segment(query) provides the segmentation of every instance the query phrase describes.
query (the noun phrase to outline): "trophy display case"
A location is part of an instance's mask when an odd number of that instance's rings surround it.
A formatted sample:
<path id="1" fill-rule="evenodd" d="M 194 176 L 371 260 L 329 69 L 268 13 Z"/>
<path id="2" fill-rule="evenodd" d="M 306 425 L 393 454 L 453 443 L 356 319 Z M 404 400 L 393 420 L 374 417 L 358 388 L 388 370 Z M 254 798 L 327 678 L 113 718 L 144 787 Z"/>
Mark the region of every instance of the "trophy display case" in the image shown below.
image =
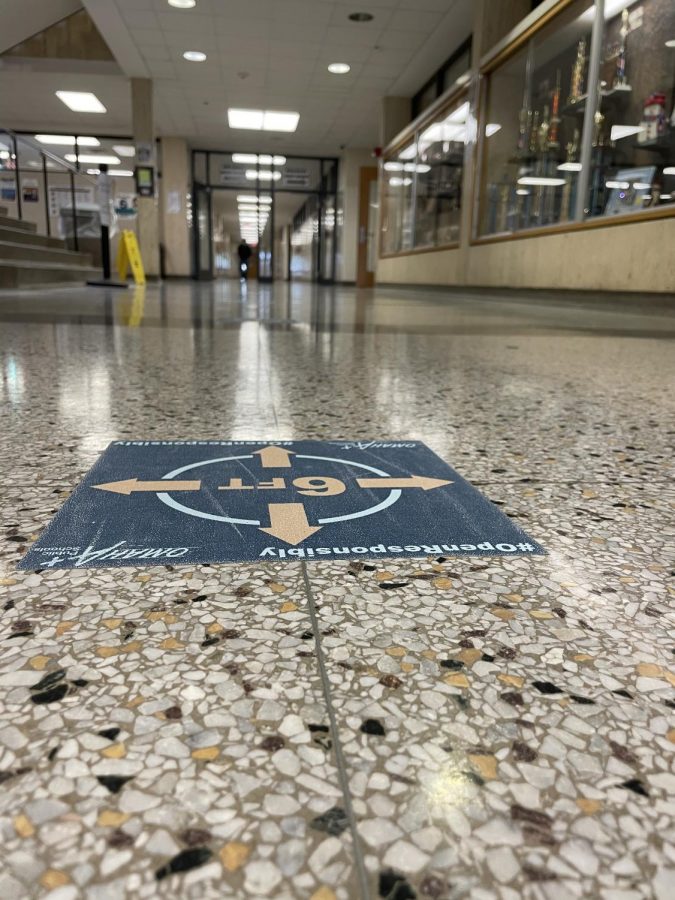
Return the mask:
<path id="1" fill-rule="evenodd" d="M 487 72 L 484 107 L 481 147 L 478 236 L 487 236 L 562 224 L 600 216 L 613 216 L 659 208 L 675 200 L 675 117 L 673 113 L 675 69 L 675 3 L 671 0 L 609 0 L 597 5 L 589 0 L 561 4 L 561 10 L 512 52 L 507 49 L 502 62 Z"/>
<path id="2" fill-rule="evenodd" d="M 411 140 L 385 156 L 383 164 L 382 216 L 382 256 L 404 251 L 452 246 L 459 240 L 463 170 L 469 105 L 464 92 L 421 125 Z"/>

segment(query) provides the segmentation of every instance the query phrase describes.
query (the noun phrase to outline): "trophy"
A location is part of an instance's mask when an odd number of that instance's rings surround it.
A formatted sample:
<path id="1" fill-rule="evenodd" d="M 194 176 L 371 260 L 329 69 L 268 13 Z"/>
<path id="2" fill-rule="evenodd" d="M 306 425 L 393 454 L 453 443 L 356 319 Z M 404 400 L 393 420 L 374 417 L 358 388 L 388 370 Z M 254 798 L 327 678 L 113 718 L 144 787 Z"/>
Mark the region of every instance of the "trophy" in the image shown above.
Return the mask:
<path id="1" fill-rule="evenodd" d="M 559 220 L 564 221 L 569 219 L 572 196 L 572 192 L 575 181 L 574 177 L 566 173 L 566 181 L 562 192 L 560 212 Z M 580 133 L 575 127 L 572 139 L 566 145 L 566 156 L 565 163 L 575 163 L 579 147 Z M 574 171 L 567 166 L 567 171 Z"/>
<path id="2" fill-rule="evenodd" d="M 592 142 L 592 147 L 600 149 L 605 146 L 605 117 L 598 107 L 594 115 L 594 120 Z"/>
<path id="3" fill-rule="evenodd" d="M 548 147 L 553 150 L 559 146 L 558 133 L 558 128 L 561 121 L 559 114 L 559 110 L 561 87 L 561 70 L 558 68 L 556 76 L 556 85 L 551 97 L 551 113 L 550 126 L 548 136 Z"/>
<path id="4" fill-rule="evenodd" d="M 519 114 L 519 128 L 517 146 L 517 150 L 519 155 L 527 152 L 532 124 L 532 110 L 523 105 Z"/>
<path id="5" fill-rule="evenodd" d="M 626 73 L 626 58 L 627 38 L 629 31 L 629 13 L 627 7 L 622 12 L 620 34 L 621 39 L 617 56 L 615 73 L 612 85 L 613 90 L 628 91 L 633 90 L 628 83 Z"/>
<path id="6" fill-rule="evenodd" d="M 537 150 L 542 154 L 548 150 L 549 146 L 550 123 L 549 114 L 549 106 L 545 105 L 544 107 L 541 124 L 539 125 L 537 133 Z"/>
<path id="7" fill-rule="evenodd" d="M 532 118 L 532 125 L 529 137 L 529 144 L 528 149 L 531 154 L 536 154 L 538 147 L 539 117 L 540 116 L 539 111 L 534 111 Z"/>
<path id="8" fill-rule="evenodd" d="M 578 43 L 576 57 L 572 71 L 570 85 L 570 92 L 568 98 L 568 104 L 573 104 L 578 102 L 583 97 L 586 57 L 586 43 L 585 39 L 581 39 Z"/>

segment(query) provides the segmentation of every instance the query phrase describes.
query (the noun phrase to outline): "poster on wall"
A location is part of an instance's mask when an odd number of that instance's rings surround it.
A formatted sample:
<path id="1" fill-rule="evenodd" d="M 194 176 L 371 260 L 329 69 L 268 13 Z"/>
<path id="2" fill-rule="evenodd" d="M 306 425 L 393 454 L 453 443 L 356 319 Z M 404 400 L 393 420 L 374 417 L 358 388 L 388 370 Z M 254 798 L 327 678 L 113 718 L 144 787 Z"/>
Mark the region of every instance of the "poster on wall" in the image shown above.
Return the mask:
<path id="1" fill-rule="evenodd" d="M 49 208 L 51 217 L 58 217 L 61 209 L 72 209 L 72 197 L 70 187 L 52 187 L 49 188 Z M 77 208 L 84 208 L 85 204 L 94 204 L 94 192 L 92 188 L 86 187 L 78 187 L 74 189 L 75 197 L 75 204 Z"/>
<path id="2" fill-rule="evenodd" d="M 14 176 L 5 176 L 0 179 L 0 200 L 11 202 L 16 202 L 16 185 Z"/>
<path id="3" fill-rule="evenodd" d="M 33 203 L 38 202 L 39 198 L 38 182 L 34 179 L 22 179 L 22 201 L 29 203 Z"/>

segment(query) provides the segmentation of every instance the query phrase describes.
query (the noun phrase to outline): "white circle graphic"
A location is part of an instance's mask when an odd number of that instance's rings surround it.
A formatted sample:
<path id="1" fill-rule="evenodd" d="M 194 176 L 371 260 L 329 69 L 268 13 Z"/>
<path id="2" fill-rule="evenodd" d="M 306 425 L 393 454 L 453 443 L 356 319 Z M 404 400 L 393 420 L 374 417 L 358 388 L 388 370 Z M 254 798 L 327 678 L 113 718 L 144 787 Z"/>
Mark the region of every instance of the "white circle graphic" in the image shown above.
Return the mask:
<path id="1" fill-rule="evenodd" d="M 195 517 L 213 521 L 218 521 L 236 525 L 246 525 L 261 526 L 262 522 L 258 519 L 244 519 L 226 516 L 221 516 L 205 512 L 183 505 L 166 492 L 159 492 L 155 495 L 164 503 L 175 510 Z M 317 524 L 324 525 L 373 515 L 393 505 L 401 496 L 401 489 L 392 489 L 385 500 L 374 506 L 361 511 L 341 516 L 321 518 L 317 520 Z M 161 480 L 169 480 L 193 469 L 207 465 L 245 459 L 253 459 L 253 454 L 248 455 L 225 457 L 202 461 L 182 466 L 162 476 Z M 389 473 L 365 464 L 337 458 L 298 454 L 297 459 L 309 459 L 330 462 L 357 467 L 383 477 L 388 477 Z"/>

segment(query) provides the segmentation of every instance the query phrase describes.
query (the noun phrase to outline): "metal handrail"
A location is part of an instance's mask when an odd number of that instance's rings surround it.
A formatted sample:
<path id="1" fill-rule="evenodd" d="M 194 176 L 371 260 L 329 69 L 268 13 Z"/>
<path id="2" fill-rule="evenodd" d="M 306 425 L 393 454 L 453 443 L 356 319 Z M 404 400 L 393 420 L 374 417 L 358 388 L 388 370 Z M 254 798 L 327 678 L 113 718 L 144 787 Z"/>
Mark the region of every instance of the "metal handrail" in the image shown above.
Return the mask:
<path id="1" fill-rule="evenodd" d="M 82 172 L 78 167 L 46 149 L 40 144 L 24 135 L 20 135 L 9 129 L 0 126 L 0 135 L 7 135 L 11 141 L 14 158 L 14 179 L 16 187 L 16 206 L 19 221 L 23 219 L 21 171 L 19 156 L 19 145 L 25 145 L 38 153 L 42 161 L 42 173 L 44 193 L 45 217 L 47 236 L 51 236 L 51 227 L 48 197 L 48 187 L 49 177 L 47 160 L 54 162 L 68 174 L 70 191 L 73 226 L 73 244 L 75 252 L 79 250 L 79 240 L 77 230 L 77 216 L 75 182 L 75 176 L 86 181 L 95 186 L 97 183 L 95 179 Z M 76 141 L 74 147 L 77 156 L 78 148 Z"/>
<path id="2" fill-rule="evenodd" d="M 24 135 L 16 133 L 10 129 L 0 126 L 0 134 L 6 134 L 11 138 L 13 142 L 26 144 L 46 158 L 55 162 L 67 169 L 71 171 L 76 175 L 89 181 L 95 186 L 96 180 L 82 171 L 74 165 L 50 151 L 44 149 L 43 145 Z M 78 148 L 74 144 L 76 152 Z"/>

